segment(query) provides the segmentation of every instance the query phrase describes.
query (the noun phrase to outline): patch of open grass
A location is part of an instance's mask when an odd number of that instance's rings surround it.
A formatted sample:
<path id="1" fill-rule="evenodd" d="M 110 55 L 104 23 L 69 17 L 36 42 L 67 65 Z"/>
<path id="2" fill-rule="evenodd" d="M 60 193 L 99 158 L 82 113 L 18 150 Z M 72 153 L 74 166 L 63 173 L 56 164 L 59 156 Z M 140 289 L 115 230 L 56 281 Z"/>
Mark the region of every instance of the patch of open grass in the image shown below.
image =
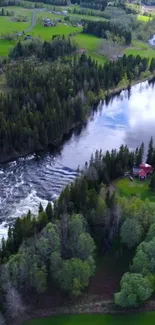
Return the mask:
<path id="1" fill-rule="evenodd" d="M 145 22 L 149 22 L 147 21 L 152 20 L 152 18 L 147 16 L 142 15 L 138 15 L 137 18 L 139 20 Z"/>
<path id="2" fill-rule="evenodd" d="M 42 18 L 43 20 L 43 18 L 58 19 L 64 20 L 64 16 L 63 15 L 59 15 L 51 13 L 47 11 L 43 12 L 45 11 L 41 12 L 42 11 L 36 13 L 37 18 Z"/>
<path id="3" fill-rule="evenodd" d="M 10 12 L 10 11 L 15 13 L 15 15 L 19 15 L 26 16 L 30 17 L 32 13 L 32 9 L 25 8 L 17 6 L 8 6 L 3 8 L 7 10 Z"/>
<path id="4" fill-rule="evenodd" d="M 116 188 L 117 188 L 120 195 L 123 196 L 129 197 L 133 196 L 137 196 L 141 198 L 141 199 L 145 199 L 147 198 L 151 201 L 155 201 L 155 193 L 151 192 L 150 188 L 149 190 L 149 185 L 150 179 L 145 180 L 147 181 L 136 179 L 135 177 L 133 181 L 130 181 L 129 178 L 123 178 L 121 179 L 116 181 L 115 184 Z"/>
<path id="5" fill-rule="evenodd" d="M 79 47 L 86 49 L 86 53 L 90 56 L 100 64 L 104 64 L 107 60 L 104 56 L 99 55 L 96 51 L 99 47 L 101 43 L 102 40 L 101 39 L 96 37 L 92 35 L 80 33 L 76 35 L 71 38 L 79 45 Z"/>
<path id="6" fill-rule="evenodd" d="M 7 56 L 11 47 L 15 45 L 15 41 L 12 41 L 0 39 L 0 56 Z"/>
<path id="7" fill-rule="evenodd" d="M 79 44 L 81 48 L 84 48 L 90 51 L 92 51 L 99 47 L 99 46 L 101 43 L 101 39 L 96 37 L 92 35 L 80 33 L 76 35 L 72 38 L 72 39 Z"/>
<path id="8" fill-rule="evenodd" d="M 119 315 L 96 314 L 80 315 L 76 315 L 56 316 L 50 317 L 29 321 L 24 323 L 23 325 L 154 325 L 155 319 L 155 312 L 142 312 L 144 313 L 127 314 L 127 313 Z"/>
<path id="9" fill-rule="evenodd" d="M 129 55 L 137 56 L 138 55 L 142 57 L 146 57 L 151 59 L 151 58 L 155 57 L 155 49 L 151 48 L 148 44 L 140 41 L 134 40 L 133 39 L 132 45 L 124 50 L 124 54 Z"/>
<path id="10" fill-rule="evenodd" d="M 98 21 L 107 21 L 107 19 L 102 17 L 97 16 L 93 15 L 95 16 L 88 15 L 76 14 L 71 13 L 67 15 L 70 17 L 71 17 L 81 20 L 81 19 L 83 20 Z"/>
<path id="11" fill-rule="evenodd" d="M 11 20 L 11 17 L 5 17 L 7 16 L 3 17 L 1 15 L 0 20 L 0 34 L 1 36 L 9 33 L 18 32 L 24 31 L 27 27 L 28 28 L 31 23 L 30 21 L 26 22 L 15 22 Z"/>
<path id="12" fill-rule="evenodd" d="M 67 25 L 61 24 L 58 25 L 54 27 L 45 27 L 41 24 L 39 24 L 34 27 L 35 28 L 31 31 L 31 35 L 37 37 L 39 37 L 45 40 L 50 40 L 53 35 L 64 35 L 66 36 L 72 33 L 76 33 L 81 31 L 83 29 L 81 28 L 75 27 Z"/>

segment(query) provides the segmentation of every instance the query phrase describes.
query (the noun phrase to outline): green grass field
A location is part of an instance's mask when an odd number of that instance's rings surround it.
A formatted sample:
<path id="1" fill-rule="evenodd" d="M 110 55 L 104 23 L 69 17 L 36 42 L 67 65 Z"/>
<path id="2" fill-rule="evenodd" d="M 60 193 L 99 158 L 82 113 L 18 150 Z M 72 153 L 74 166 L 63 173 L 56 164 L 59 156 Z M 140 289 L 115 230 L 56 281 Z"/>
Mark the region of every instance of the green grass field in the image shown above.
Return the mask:
<path id="1" fill-rule="evenodd" d="M 32 9 L 29 9 L 16 6 L 7 6 L 6 8 L 8 11 L 15 12 L 16 15 L 21 15 L 30 17 L 32 12 Z"/>
<path id="2" fill-rule="evenodd" d="M 80 33 L 76 35 L 71 38 L 78 44 L 80 48 L 83 48 L 87 50 L 87 54 L 89 55 L 99 63 L 102 64 L 103 64 L 108 60 L 105 57 L 100 55 L 96 53 L 96 51 L 101 43 L 102 41 L 101 39 L 96 37 L 92 35 L 84 34 Z"/>
<path id="3" fill-rule="evenodd" d="M 108 20 L 102 17 L 88 15 L 74 14 L 72 14 L 72 13 L 67 16 L 72 17 L 80 20 L 81 19 L 85 20 L 100 21 L 106 21 Z"/>
<path id="4" fill-rule="evenodd" d="M 6 40 L 0 39 L 0 56 L 7 56 L 11 47 L 15 45 L 15 42 L 13 41 Z"/>
<path id="5" fill-rule="evenodd" d="M 42 18 L 43 20 L 43 18 L 58 19 L 64 20 L 64 16 L 60 15 L 56 15 L 52 13 L 48 12 L 37 12 L 36 14 L 37 18 Z"/>
<path id="6" fill-rule="evenodd" d="M 152 18 L 147 16 L 142 15 L 138 15 L 137 18 L 139 20 L 145 22 L 149 22 L 147 21 L 152 20 Z"/>
<path id="7" fill-rule="evenodd" d="M 97 314 L 98 315 L 93 314 L 85 315 L 80 315 L 60 316 L 56 316 L 40 319 L 34 320 L 27 322 L 26 322 L 22 325 L 154 325 L 155 321 L 155 312 L 143 312 L 143 313 L 115 315 Z"/>
<path id="8" fill-rule="evenodd" d="M 15 22 L 11 20 L 11 17 L 2 17 L 1 15 L 0 20 L 0 36 L 10 33 L 16 32 L 20 32 L 26 30 L 24 29 L 28 28 L 31 23 L 31 21 L 25 22 Z"/>
<path id="9" fill-rule="evenodd" d="M 81 28 L 75 27 L 61 24 L 54 27 L 45 27 L 41 24 L 38 24 L 30 33 L 32 36 L 39 37 L 45 40 L 50 40 L 53 34 L 54 35 L 64 35 L 66 36 L 72 33 L 76 33 L 81 31 L 83 29 Z"/>
<path id="10" fill-rule="evenodd" d="M 145 199 L 147 198 L 151 201 L 155 202 L 155 194 L 151 192 L 149 188 L 149 184 L 150 180 L 145 180 L 147 181 L 141 180 L 137 180 L 139 179 L 134 178 L 134 181 L 131 181 L 127 178 L 123 178 L 121 179 L 116 181 L 115 184 L 116 188 L 117 188 L 120 195 L 123 196 L 129 197 L 133 196 L 137 196 L 141 198 L 141 199 Z"/>
<path id="11" fill-rule="evenodd" d="M 140 55 L 142 57 L 147 57 L 151 59 L 151 58 L 155 57 L 155 49 L 151 48 L 147 43 L 140 42 L 142 41 L 133 40 L 132 45 L 124 50 L 124 54 L 129 55 L 133 55 L 135 56 Z"/>

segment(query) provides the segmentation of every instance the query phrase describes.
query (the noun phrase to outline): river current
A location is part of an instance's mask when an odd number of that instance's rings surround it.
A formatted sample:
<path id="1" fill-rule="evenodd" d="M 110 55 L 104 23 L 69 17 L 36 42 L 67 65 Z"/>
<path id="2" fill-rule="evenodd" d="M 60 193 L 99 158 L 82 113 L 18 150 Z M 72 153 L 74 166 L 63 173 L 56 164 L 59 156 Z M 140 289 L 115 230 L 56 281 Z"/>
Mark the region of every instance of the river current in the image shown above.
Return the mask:
<path id="1" fill-rule="evenodd" d="M 122 144 L 127 144 L 130 149 L 135 149 L 143 140 L 147 147 L 150 137 L 155 135 L 155 89 L 153 83 L 144 82 L 132 87 L 130 91 L 122 91 L 119 95 L 112 98 L 107 102 L 100 103 L 96 111 L 92 113 L 87 124 L 80 130 L 74 131 L 68 140 L 67 140 L 59 147 L 57 151 L 45 153 L 40 155 L 33 154 L 9 163 L 0 166 L 0 238 L 7 235 L 7 226 L 13 223 L 16 218 L 25 214 L 30 208 L 34 214 L 37 213 L 39 202 L 45 207 L 48 201 L 53 201 L 67 184 L 73 181 L 77 174 L 76 170 L 78 166 L 82 167 L 86 161 L 89 161 L 91 155 L 96 149 L 109 150 L 113 148 L 117 148 Z"/>

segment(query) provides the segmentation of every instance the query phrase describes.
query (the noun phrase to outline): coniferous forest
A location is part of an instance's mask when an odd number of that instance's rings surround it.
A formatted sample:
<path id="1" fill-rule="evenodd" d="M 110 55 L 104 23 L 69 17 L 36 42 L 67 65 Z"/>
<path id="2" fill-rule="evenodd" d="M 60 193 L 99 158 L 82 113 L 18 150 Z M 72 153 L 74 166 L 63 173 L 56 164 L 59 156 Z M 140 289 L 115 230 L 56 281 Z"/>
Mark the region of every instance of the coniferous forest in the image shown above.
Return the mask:
<path id="1" fill-rule="evenodd" d="M 139 198 L 135 197 L 128 199 L 117 195 L 112 187 L 111 181 L 124 175 L 124 172 L 131 170 L 134 164 L 142 162 L 144 151 L 144 143 L 136 151 L 130 152 L 127 146 L 121 146 L 119 151 L 113 150 L 104 154 L 100 150 L 91 156 L 90 162 L 85 164 L 85 168 L 74 183 L 64 189 L 59 198 L 53 205 L 49 202 L 45 210 L 40 203 L 37 217 L 32 216 L 31 210 L 23 219 L 18 218 L 13 226 L 9 227 L 7 240 L 3 239 L 0 253 L 1 273 L 0 271 L 1 283 L 0 287 L 1 293 L 1 299 L 8 299 L 7 295 L 12 292 L 20 297 L 20 302 L 12 306 L 15 317 L 24 307 L 21 297 L 32 294 L 41 294 L 47 291 L 59 290 L 71 297 L 79 297 L 87 286 L 96 269 L 96 256 L 103 256 L 110 248 L 115 240 L 117 254 L 128 254 L 131 250 L 133 259 L 128 272 L 123 275 L 120 285 L 120 291 L 114 295 L 115 304 L 124 307 L 135 307 L 149 298 L 154 292 L 154 244 L 155 223 L 154 206 L 147 199 L 143 201 Z M 151 138 L 148 151 L 148 162 L 150 162 L 150 157 L 154 155 L 155 150 Z M 151 162 L 155 165 L 155 161 Z"/>
<path id="2" fill-rule="evenodd" d="M 122 145 L 119 149 L 105 152 L 97 150 L 79 173 L 77 178 L 61 192 L 59 198 L 45 208 L 40 204 L 37 217 L 30 211 L 22 218 L 17 218 L 13 225 L 9 226 L 7 239 L 2 238 L 2 244 L 0 248 L 0 301 L 2 309 L 9 319 L 16 319 L 17 315 L 22 317 L 26 310 L 27 304 L 31 305 L 32 301 L 48 294 L 54 297 L 56 292 L 64 299 L 76 299 L 85 293 L 96 271 L 99 261 L 108 252 L 114 248 L 113 259 L 128 257 L 128 270 L 122 273 L 118 292 L 113 292 L 112 300 L 114 307 L 124 308 L 137 307 L 151 297 L 155 291 L 154 281 L 155 271 L 154 257 L 155 253 L 155 218 L 154 205 L 147 199 L 143 200 L 138 196 L 123 197 L 116 189 L 115 181 L 132 175 L 132 168 L 141 164 L 144 157 L 144 142 L 137 150 L 130 151 L 126 145 Z M 0 96 L 0 162 L 4 162 L 29 153 L 47 149 L 49 145 L 56 146 L 70 130 L 84 123 L 100 100 L 109 99 L 108 94 L 130 86 L 135 82 L 155 71 L 155 59 L 150 60 L 139 56 L 123 56 L 116 61 L 105 63 L 103 67 L 86 54 L 80 54 L 75 44 L 68 38 L 56 36 L 49 42 L 36 39 L 32 41 L 18 42 L 7 59 L 1 60 L 0 71 L 3 81 Z M 88 22 L 84 27 L 84 32 L 105 38 L 108 31 L 124 39 L 127 45 L 131 43 L 131 34 L 128 30 L 117 27 L 111 22 Z M 155 148 L 151 137 L 147 154 L 147 163 L 155 167 Z M 155 190 L 155 173 L 150 178 L 149 189 L 152 194 Z"/>
<path id="3" fill-rule="evenodd" d="M 65 134 L 69 132 L 69 130 L 85 121 L 93 104 L 97 103 L 99 98 L 104 99 L 106 90 L 118 88 L 122 81 L 127 80 L 129 85 L 133 80 L 137 80 L 144 73 L 149 70 L 153 71 L 155 64 L 153 58 L 150 65 L 147 58 L 124 56 L 113 64 L 107 63 L 103 66 L 98 65 L 95 61 L 83 54 L 80 58 L 74 54 L 73 60 L 64 56 L 76 52 L 76 46 L 71 44 L 70 40 L 61 39 L 56 37 L 51 43 L 46 42 L 42 43 L 39 41 L 33 44 L 31 42 L 25 45 L 19 42 L 10 54 L 10 62 L 1 66 L 5 76 L 7 93 L 0 94 L 0 161 L 2 162 L 16 157 L 25 154 L 47 148 L 49 144 L 55 144 L 60 142 Z M 28 53 L 31 53 L 32 57 L 28 58 Z M 55 60 L 56 56 L 59 59 Z"/>

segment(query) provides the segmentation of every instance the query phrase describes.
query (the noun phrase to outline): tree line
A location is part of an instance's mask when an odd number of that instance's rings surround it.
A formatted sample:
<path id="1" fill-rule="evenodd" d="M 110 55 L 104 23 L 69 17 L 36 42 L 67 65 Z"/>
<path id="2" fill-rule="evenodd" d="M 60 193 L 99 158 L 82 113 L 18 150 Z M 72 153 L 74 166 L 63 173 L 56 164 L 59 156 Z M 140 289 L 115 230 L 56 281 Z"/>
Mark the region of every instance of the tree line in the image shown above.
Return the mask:
<path id="1" fill-rule="evenodd" d="M 103 22 L 87 21 L 89 22 L 85 23 L 83 30 L 83 33 L 90 34 L 92 34 L 98 37 L 107 39 L 107 32 L 113 33 L 113 35 L 116 35 L 120 37 L 123 37 L 125 41 L 126 46 L 127 45 L 131 44 L 132 38 L 132 34 L 130 30 L 126 29 L 126 26 L 121 26 L 123 25 L 118 22 L 120 21 L 115 22 L 111 21 Z"/>
<path id="2" fill-rule="evenodd" d="M 54 61 L 60 57 L 67 55 L 73 54 L 76 50 L 77 49 L 75 44 L 70 42 L 70 38 L 66 39 L 58 36 L 53 36 L 51 42 L 44 41 L 43 43 L 40 39 L 23 42 L 19 41 L 14 48 L 10 51 L 9 56 L 11 59 L 24 58 L 33 55 L 40 59 L 41 60 L 46 60 L 50 59 L 50 61 Z"/>

